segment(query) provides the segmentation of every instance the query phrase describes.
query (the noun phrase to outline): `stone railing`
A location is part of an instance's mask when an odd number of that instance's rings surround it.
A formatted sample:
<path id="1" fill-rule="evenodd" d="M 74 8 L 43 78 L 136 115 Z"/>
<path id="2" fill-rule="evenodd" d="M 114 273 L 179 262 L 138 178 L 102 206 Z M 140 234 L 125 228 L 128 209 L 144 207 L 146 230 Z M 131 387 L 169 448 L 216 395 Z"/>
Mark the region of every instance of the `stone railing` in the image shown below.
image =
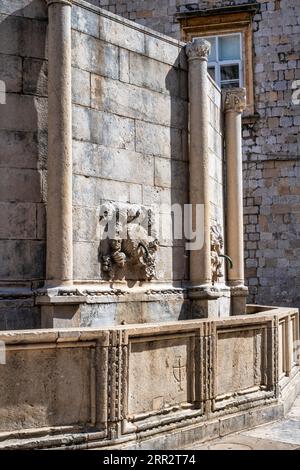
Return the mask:
<path id="1" fill-rule="evenodd" d="M 1 345 L 5 346 L 0 367 L 0 448 L 29 448 L 70 446 L 79 448 L 116 446 L 120 447 L 175 448 L 197 440 L 212 438 L 279 418 L 290 405 L 299 389 L 299 365 L 296 347 L 299 342 L 298 311 L 294 309 L 272 308 L 258 309 L 259 313 L 253 313 L 254 308 L 246 315 L 224 320 L 195 320 L 155 324 L 118 326 L 110 329 L 87 329 L 34 330 L 2 332 L 0 336 Z"/>

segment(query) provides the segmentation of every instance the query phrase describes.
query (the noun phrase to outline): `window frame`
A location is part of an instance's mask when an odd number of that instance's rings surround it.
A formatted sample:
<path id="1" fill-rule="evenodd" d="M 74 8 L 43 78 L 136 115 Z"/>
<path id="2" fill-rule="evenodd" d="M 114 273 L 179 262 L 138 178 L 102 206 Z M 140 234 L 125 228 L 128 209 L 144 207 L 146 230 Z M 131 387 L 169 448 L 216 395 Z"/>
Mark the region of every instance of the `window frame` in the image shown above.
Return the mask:
<path id="1" fill-rule="evenodd" d="M 253 11 L 231 11 L 232 7 L 229 12 L 225 11 L 220 12 L 209 10 L 205 11 L 205 14 L 196 11 L 191 14 L 186 14 L 178 15 L 177 19 L 180 23 L 181 29 L 181 39 L 186 42 L 190 41 L 194 38 L 199 37 L 203 38 L 207 37 L 224 35 L 232 33 L 241 33 L 243 38 L 242 44 L 243 76 L 243 81 L 246 91 L 247 105 L 243 115 L 248 117 L 254 115 L 254 84 L 253 61 L 253 33 L 252 31 Z"/>

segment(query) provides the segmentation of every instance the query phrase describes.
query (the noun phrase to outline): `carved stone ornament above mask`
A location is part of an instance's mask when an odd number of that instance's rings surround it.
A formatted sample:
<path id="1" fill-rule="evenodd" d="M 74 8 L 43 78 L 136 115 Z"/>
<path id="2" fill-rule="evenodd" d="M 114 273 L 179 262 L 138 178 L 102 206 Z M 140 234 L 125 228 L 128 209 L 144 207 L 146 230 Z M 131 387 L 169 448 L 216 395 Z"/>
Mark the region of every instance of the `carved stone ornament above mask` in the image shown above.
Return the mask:
<path id="1" fill-rule="evenodd" d="M 223 248 L 224 247 L 224 243 L 221 226 L 218 224 L 211 226 L 211 258 L 212 280 L 213 283 L 218 282 L 219 278 L 223 277 L 222 266 L 222 261 L 221 257 Z"/>

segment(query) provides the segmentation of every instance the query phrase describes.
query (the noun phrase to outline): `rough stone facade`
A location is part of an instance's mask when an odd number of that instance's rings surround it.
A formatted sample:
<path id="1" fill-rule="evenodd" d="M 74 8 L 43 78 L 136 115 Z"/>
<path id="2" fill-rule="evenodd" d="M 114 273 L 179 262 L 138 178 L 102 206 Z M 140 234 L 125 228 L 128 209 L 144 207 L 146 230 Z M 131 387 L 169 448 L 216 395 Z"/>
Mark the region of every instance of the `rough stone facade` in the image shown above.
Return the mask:
<path id="1" fill-rule="evenodd" d="M 267 304 L 276 304 L 300 306 L 298 271 L 300 267 L 299 252 L 300 219 L 299 200 L 300 188 L 299 184 L 300 126 L 300 105 L 293 102 L 292 97 L 299 85 L 296 81 L 300 79 L 299 41 L 300 27 L 300 4 L 298 0 L 257 0 L 261 10 L 253 17 L 253 41 L 255 112 L 253 119 L 244 122 L 243 138 L 244 164 L 245 224 L 245 247 L 246 269 L 245 276 L 249 283 L 250 301 Z M 200 9 L 210 9 L 223 6 L 240 5 L 256 2 L 249 0 L 203 0 L 199 2 L 176 0 L 143 1 L 107 0 L 89 0 L 95 4 L 100 4 L 112 11 L 174 37 L 180 38 L 180 28 L 174 17 L 175 13 Z"/>

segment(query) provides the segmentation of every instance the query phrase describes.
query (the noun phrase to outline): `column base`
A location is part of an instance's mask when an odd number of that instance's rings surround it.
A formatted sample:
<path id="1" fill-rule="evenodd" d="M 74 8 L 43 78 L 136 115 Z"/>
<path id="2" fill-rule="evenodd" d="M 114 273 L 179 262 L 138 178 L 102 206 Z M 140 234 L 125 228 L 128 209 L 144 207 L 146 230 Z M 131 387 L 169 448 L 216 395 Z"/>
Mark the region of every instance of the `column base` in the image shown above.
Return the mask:
<path id="1" fill-rule="evenodd" d="M 214 285 L 204 284 L 206 285 L 192 286 L 188 287 L 188 296 L 191 301 L 191 319 L 208 318 L 222 318 L 230 316 L 230 288 L 222 284 L 218 285 Z"/>
<path id="2" fill-rule="evenodd" d="M 36 296 L 36 304 L 41 306 L 41 328 L 55 328 L 80 327 L 80 303 L 78 297 L 80 294 L 76 288 L 72 285 L 68 286 L 64 284 L 62 286 L 50 287 L 46 287 L 37 291 Z"/>
<path id="3" fill-rule="evenodd" d="M 230 287 L 231 293 L 231 314 L 232 316 L 239 315 L 245 315 L 246 313 L 246 305 L 248 293 L 248 289 L 245 285 L 241 285 L 239 286 L 232 286 Z"/>

